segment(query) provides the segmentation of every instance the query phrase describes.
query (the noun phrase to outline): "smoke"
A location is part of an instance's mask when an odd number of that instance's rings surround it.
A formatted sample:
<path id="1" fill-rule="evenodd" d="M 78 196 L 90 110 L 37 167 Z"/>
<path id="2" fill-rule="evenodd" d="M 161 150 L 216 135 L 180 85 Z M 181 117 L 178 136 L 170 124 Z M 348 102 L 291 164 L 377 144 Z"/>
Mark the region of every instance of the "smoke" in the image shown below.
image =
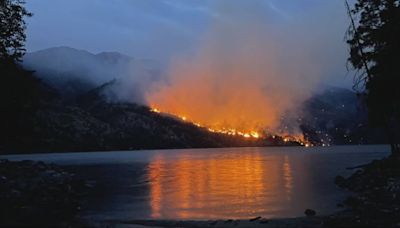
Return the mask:
<path id="1" fill-rule="evenodd" d="M 215 1 L 214 9 L 217 16 L 212 20 L 206 33 L 202 37 L 195 54 L 176 56 L 170 66 L 167 80 L 155 83 L 150 93 L 146 95 L 147 103 L 163 111 L 187 117 L 191 121 L 197 122 L 213 128 L 232 128 L 245 131 L 266 128 L 273 130 L 279 127 L 281 118 L 286 113 L 296 111 L 300 104 L 311 96 L 321 80 L 321 70 L 313 41 L 303 34 L 309 31 L 297 28 L 292 22 L 282 23 L 285 18 L 282 14 L 278 24 L 276 14 L 281 13 L 268 6 L 268 1 Z"/>
<path id="2" fill-rule="evenodd" d="M 118 4 L 98 3 L 95 8 L 108 13 L 111 6 L 122 11 L 120 15 L 99 16 L 98 12 L 88 13 L 86 8 L 76 4 L 67 4 L 61 8 L 55 3 L 55 8 L 63 9 L 68 6 L 73 8 L 64 12 L 86 11 L 80 15 L 73 14 L 75 19 L 81 23 L 72 23 L 64 21 L 54 22 L 53 17 L 32 17 L 32 25 L 41 25 L 35 29 L 42 35 L 42 26 L 64 38 L 50 37 L 48 41 L 40 36 L 31 35 L 31 40 L 36 40 L 38 44 L 60 43 L 87 48 L 98 53 L 105 49 L 126 51 L 137 59 L 115 53 L 101 53 L 97 55 L 87 52 L 62 48 L 50 49 L 28 54 L 24 60 L 24 65 L 34 70 L 61 90 L 68 90 L 70 94 L 84 93 L 111 81 L 115 83 L 105 89 L 106 95 L 113 101 L 125 101 L 151 105 L 163 111 L 185 116 L 192 121 L 216 128 L 233 128 L 247 131 L 265 128 L 276 130 L 282 123 L 281 118 L 289 113 L 294 120 L 302 102 L 309 98 L 321 84 L 342 84 L 345 71 L 346 50 L 343 38 L 347 25 L 344 4 L 339 1 L 326 1 L 314 0 L 296 1 L 262 0 L 201 0 L 197 1 L 176 0 L 170 1 L 147 1 L 122 2 Z M 158 61 L 153 64 L 140 59 L 144 57 L 149 57 Z M 164 65 L 170 65 L 165 79 L 164 75 Z M 70 25 L 75 28 L 77 24 L 81 25 L 71 33 Z M 86 82 L 78 85 L 72 79 Z M 290 126 L 295 129 L 296 121 L 292 121 Z M 166 64 L 164 59 L 172 59 L 170 64 Z M 105 31 L 104 24 L 109 28 Z"/>
<path id="3" fill-rule="evenodd" d="M 160 76 L 160 69 L 157 62 L 151 60 L 137 59 L 115 52 L 102 52 L 98 54 L 93 54 L 89 52 L 67 47 L 55 47 L 27 54 L 24 58 L 23 64 L 25 68 L 35 71 L 35 75 L 43 79 L 53 87 L 61 94 L 67 97 L 78 97 L 88 92 L 101 87 L 100 91 L 109 102 L 131 102 L 144 104 L 144 94 L 151 84 L 157 81 Z"/>

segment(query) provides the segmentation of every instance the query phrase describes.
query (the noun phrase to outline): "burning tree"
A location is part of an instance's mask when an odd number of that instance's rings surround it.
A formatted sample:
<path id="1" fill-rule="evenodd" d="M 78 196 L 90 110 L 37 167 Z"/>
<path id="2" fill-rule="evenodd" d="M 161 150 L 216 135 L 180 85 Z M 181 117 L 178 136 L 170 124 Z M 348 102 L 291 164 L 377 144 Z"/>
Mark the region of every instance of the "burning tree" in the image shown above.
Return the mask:
<path id="1" fill-rule="evenodd" d="M 400 89 L 398 88 L 400 84 L 400 72 L 399 68 L 400 52 L 400 0 L 358 0 L 352 9 L 346 0 L 346 3 L 351 21 L 347 35 L 347 42 L 350 48 L 350 53 L 349 62 L 356 71 L 354 86 L 365 100 L 368 108 L 370 123 L 376 126 L 381 126 L 386 129 L 391 145 L 393 155 L 400 156 L 400 134 L 399 130 L 400 122 Z"/>

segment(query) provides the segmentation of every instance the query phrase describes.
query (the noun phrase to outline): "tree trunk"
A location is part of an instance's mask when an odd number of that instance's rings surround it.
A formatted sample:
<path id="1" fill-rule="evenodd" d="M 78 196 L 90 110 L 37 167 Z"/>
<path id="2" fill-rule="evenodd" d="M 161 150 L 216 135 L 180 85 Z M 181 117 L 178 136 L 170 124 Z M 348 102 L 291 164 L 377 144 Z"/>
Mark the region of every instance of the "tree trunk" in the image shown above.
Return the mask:
<path id="1" fill-rule="evenodd" d="M 396 143 L 391 143 L 391 156 L 395 157 L 400 158 L 400 144 Z"/>

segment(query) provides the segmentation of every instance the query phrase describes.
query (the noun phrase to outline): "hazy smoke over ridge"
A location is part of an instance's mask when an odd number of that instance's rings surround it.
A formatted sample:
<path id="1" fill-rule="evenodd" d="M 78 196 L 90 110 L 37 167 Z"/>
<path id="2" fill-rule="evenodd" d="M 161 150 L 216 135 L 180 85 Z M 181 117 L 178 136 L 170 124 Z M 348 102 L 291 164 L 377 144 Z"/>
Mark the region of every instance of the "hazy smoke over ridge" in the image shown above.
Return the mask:
<path id="1" fill-rule="evenodd" d="M 207 32 L 199 45 L 195 55 L 177 57 L 170 66 L 168 82 L 158 82 L 153 88 L 152 92 L 146 95 L 149 104 L 163 111 L 182 115 L 193 121 L 209 126 L 231 128 L 247 131 L 267 127 L 271 129 L 278 127 L 281 117 L 285 112 L 296 109 L 298 104 L 307 99 L 318 84 L 321 73 L 318 68 L 318 58 L 313 53 L 310 40 L 302 39 L 301 30 L 293 30 L 293 26 L 276 26 L 271 15 L 278 13 L 266 5 L 267 1 L 217 1 L 215 6 L 217 16 L 212 22 Z"/>
<path id="2" fill-rule="evenodd" d="M 160 74 L 160 70 L 157 62 L 151 60 L 137 59 L 114 52 L 102 52 L 98 54 L 93 54 L 89 52 L 67 47 L 56 47 L 43 50 L 25 55 L 23 63 L 25 68 L 36 71 L 35 75 L 43 79 L 62 94 L 67 97 L 71 96 L 73 97 L 82 95 L 103 85 L 107 85 L 102 88 L 99 92 L 106 97 L 109 102 L 133 102 L 143 104 L 144 100 L 143 96 L 150 85 L 158 80 Z"/>

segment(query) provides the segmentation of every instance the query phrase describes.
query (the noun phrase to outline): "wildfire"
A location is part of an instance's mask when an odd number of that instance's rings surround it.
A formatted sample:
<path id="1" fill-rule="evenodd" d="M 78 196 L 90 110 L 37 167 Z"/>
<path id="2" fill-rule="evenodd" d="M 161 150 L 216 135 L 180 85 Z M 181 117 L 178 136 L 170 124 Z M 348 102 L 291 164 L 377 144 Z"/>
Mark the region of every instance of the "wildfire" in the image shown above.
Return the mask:
<path id="1" fill-rule="evenodd" d="M 189 120 L 186 116 L 182 115 L 179 115 L 171 113 L 161 112 L 159 109 L 155 108 L 151 108 L 150 111 L 156 113 L 163 113 L 171 115 L 179 118 L 180 120 L 194 124 L 195 126 L 204 128 L 211 132 L 216 133 L 229 135 L 236 136 L 236 135 L 241 136 L 245 138 L 252 138 L 257 139 L 261 137 L 260 133 L 254 130 L 248 131 L 240 131 L 236 129 L 230 128 L 224 128 L 218 129 L 210 127 L 204 127 L 205 125 Z"/>
<path id="2" fill-rule="evenodd" d="M 245 132 L 239 131 L 235 129 L 217 129 L 209 128 L 207 129 L 211 132 L 224 134 L 231 135 L 235 136 L 236 135 L 242 136 L 246 138 L 260 138 L 260 134 L 258 132 L 254 131 Z"/>
<path id="3" fill-rule="evenodd" d="M 313 145 L 313 144 L 304 139 L 304 136 L 299 134 L 300 135 L 288 135 L 283 137 L 283 141 L 286 143 L 291 142 L 296 142 L 300 144 L 301 146 L 308 147 L 312 147 Z"/>
<path id="4" fill-rule="evenodd" d="M 304 139 L 303 135 L 299 134 L 300 135 L 286 135 L 284 136 L 272 134 L 260 133 L 259 131 L 253 130 L 243 131 L 232 128 L 214 128 L 198 122 L 193 121 L 185 115 L 180 115 L 173 113 L 165 112 L 160 110 L 156 108 L 151 108 L 150 111 L 155 113 L 160 114 L 160 113 L 169 115 L 179 119 L 182 121 L 190 123 L 198 127 L 208 130 L 209 132 L 228 135 L 235 136 L 241 136 L 247 139 L 255 139 L 271 137 L 272 139 L 281 138 L 284 143 L 291 143 L 295 142 L 305 147 L 311 147 L 314 145 Z"/>

